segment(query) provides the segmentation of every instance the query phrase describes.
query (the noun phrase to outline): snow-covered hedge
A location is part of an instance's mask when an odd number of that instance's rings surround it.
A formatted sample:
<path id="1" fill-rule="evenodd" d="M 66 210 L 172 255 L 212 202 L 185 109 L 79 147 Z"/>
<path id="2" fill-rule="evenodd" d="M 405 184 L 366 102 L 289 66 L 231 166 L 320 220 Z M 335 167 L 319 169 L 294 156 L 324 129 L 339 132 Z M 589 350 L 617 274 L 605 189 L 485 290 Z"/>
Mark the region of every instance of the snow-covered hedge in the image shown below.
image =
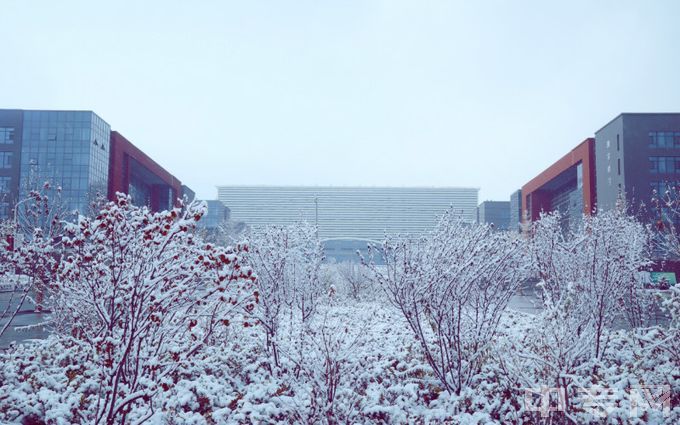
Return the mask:
<path id="1" fill-rule="evenodd" d="M 648 262 L 644 248 L 647 229 L 619 211 L 584 220 L 582 228 L 565 234 L 558 217 L 544 217 L 528 238 L 459 222 L 450 211 L 429 236 L 390 239 L 379 249 L 385 264 L 378 266 L 367 259 L 362 266 L 324 265 L 315 229 L 305 224 L 250 234 L 251 243 L 226 248 L 204 243 L 191 229 L 203 212 L 198 204 L 157 214 L 131 207 L 124 196 L 104 207 L 97 216 L 65 227 L 63 256 L 55 259 L 47 302 L 52 309 L 54 334 L 45 340 L 18 346 L 0 354 L 0 423 L 66 424 L 77 423 L 133 424 L 315 423 L 552 423 L 680 423 L 680 289 L 672 288 L 662 301 L 671 318 L 667 326 L 649 326 L 644 317 L 652 299 L 642 296 L 637 271 Z M 540 276 L 540 312 L 532 316 L 506 308 L 521 280 L 532 274 Z M 615 319 L 627 320 L 629 328 L 615 331 Z"/>

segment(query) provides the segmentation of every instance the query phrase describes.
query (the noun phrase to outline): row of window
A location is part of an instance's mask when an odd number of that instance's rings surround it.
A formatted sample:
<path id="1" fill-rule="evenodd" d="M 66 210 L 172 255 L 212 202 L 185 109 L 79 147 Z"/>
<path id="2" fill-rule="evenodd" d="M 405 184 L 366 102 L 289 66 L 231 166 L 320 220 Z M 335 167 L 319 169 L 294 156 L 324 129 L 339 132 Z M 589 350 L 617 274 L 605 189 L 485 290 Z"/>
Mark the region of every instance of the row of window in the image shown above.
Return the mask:
<path id="1" fill-rule="evenodd" d="M 86 111 L 26 111 L 24 115 L 24 119 L 26 122 L 39 124 L 41 123 L 70 122 L 92 122 L 93 113 Z"/>
<path id="2" fill-rule="evenodd" d="M 680 132 L 650 132 L 649 135 L 650 139 L 649 143 L 649 147 L 654 148 L 680 148 Z"/>
<path id="3" fill-rule="evenodd" d="M 74 128 L 46 128 L 42 127 L 40 128 L 34 128 L 27 131 L 25 129 L 25 135 L 27 135 L 29 139 L 36 141 L 62 141 L 66 140 L 81 141 L 90 141 L 91 131 L 90 127 Z"/>
<path id="4" fill-rule="evenodd" d="M 0 144 L 13 144 L 14 142 L 15 129 L 11 127 L 0 127 Z"/>
<path id="5" fill-rule="evenodd" d="M 676 173 L 680 173 L 680 157 L 660 156 L 653 156 L 649 158 L 649 170 L 651 174 Z"/>
<path id="6" fill-rule="evenodd" d="M 24 157 L 22 157 L 22 166 L 29 165 L 45 165 L 49 164 L 58 167 L 70 167 L 74 165 L 89 165 L 91 156 L 86 153 L 74 153 L 72 154 L 59 152 L 57 153 L 49 153 L 41 152 L 39 153 L 29 153 Z"/>

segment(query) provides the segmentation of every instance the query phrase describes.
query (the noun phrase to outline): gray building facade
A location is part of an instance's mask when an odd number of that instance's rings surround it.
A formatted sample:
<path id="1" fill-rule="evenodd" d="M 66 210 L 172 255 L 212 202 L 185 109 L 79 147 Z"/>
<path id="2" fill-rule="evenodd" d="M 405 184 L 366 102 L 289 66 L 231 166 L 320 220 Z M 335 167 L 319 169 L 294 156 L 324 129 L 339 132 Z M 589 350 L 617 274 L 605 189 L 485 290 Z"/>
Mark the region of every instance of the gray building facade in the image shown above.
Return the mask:
<path id="1" fill-rule="evenodd" d="M 12 208 L 15 203 L 20 196 L 19 191 L 21 148 L 21 144 L 23 132 L 23 115 L 21 111 L 11 110 L 0 110 L 0 219 L 6 219 L 10 217 Z"/>
<path id="2" fill-rule="evenodd" d="M 620 194 L 624 194 L 629 201 L 635 204 L 642 202 L 648 205 L 654 190 L 661 194 L 665 192 L 667 185 L 677 186 L 680 179 L 680 113 L 622 113 L 596 132 L 595 142 L 597 209 L 607 209 L 612 208 Z"/>
<path id="3" fill-rule="evenodd" d="M 492 224 L 497 230 L 508 230 L 510 225 L 510 202 L 506 201 L 483 201 L 478 207 L 478 222 L 484 224 Z"/>

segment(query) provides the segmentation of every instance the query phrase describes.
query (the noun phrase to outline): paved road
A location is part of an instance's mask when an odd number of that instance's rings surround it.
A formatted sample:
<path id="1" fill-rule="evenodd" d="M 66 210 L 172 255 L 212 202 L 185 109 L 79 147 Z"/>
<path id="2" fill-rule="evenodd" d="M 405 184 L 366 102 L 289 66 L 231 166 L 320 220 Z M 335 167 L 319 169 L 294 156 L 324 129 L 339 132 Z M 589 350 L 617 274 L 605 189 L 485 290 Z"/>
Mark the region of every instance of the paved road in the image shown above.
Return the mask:
<path id="1" fill-rule="evenodd" d="M 542 309 L 540 305 L 540 301 L 533 284 L 526 284 L 521 289 L 518 294 L 512 297 L 507 307 L 525 313 L 535 314 L 539 313 Z M 658 304 L 655 303 L 650 325 L 667 325 L 670 319 L 666 313 L 662 310 Z M 620 320 L 614 323 L 615 328 L 624 329 L 629 327 L 628 322 L 624 320 Z"/>
<path id="2" fill-rule="evenodd" d="M 50 317 L 46 314 L 38 314 L 33 311 L 33 306 L 30 302 L 26 301 L 21 310 L 5 333 L 0 338 L 0 348 L 6 348 L 12 341 L 21 342 L 29 339 L 44 338 L 48 335 L 48 331 L 42 327 L 38 328 L 33 328 L 24 331 L 14 329 L 17 327 L 32 325 L 45 322 Z M 0 311 L 4 311 L 10 298 L 10 292 L 0 292 Z M 12 312 L 19 301 L 15 297 L 12 302 Z M 4 327 L 6 320 L 0 319 L 0 330 Z"/>

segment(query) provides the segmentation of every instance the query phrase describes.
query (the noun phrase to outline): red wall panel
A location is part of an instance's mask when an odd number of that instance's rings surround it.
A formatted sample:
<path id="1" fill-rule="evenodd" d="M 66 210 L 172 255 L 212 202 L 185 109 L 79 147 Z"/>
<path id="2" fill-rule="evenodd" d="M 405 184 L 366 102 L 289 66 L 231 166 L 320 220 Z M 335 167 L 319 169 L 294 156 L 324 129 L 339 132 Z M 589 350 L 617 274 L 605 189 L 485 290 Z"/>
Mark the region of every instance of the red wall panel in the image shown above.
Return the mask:
<path id="1" fill-rule="evenodd" d="M 532 221 L 538 219 L 541 211 L 549 211 L 550 198 L 541 192 L 541 188 L 549 182 L 571 167 L 581 162 L 583 173 L 583 212 L 586 214 L 591 214 L 596 203 L 595 178 L 595 138 L 588 138 L 581 143 L 566 155 L 561 158 L 540 174 L 531 180 L 522 187 L 522 222 L 528 217 Z M 527 197 L 531 195 L 531 211 L 527 211 Z"/>
<path id="2" fill-rule="evenodd" d="M 132 158 L 145 167 L 173 189 L 173 199 L 177 199 L 181 193 L 181 182 L 123 136 L 115 130 L 111 132 L 108 197 L 113 200 L 116 192 L 128 193 L 130 173 L 130 163 L 129 158 Z M 153 204 L 152 209 L 156 209 Z"/>

